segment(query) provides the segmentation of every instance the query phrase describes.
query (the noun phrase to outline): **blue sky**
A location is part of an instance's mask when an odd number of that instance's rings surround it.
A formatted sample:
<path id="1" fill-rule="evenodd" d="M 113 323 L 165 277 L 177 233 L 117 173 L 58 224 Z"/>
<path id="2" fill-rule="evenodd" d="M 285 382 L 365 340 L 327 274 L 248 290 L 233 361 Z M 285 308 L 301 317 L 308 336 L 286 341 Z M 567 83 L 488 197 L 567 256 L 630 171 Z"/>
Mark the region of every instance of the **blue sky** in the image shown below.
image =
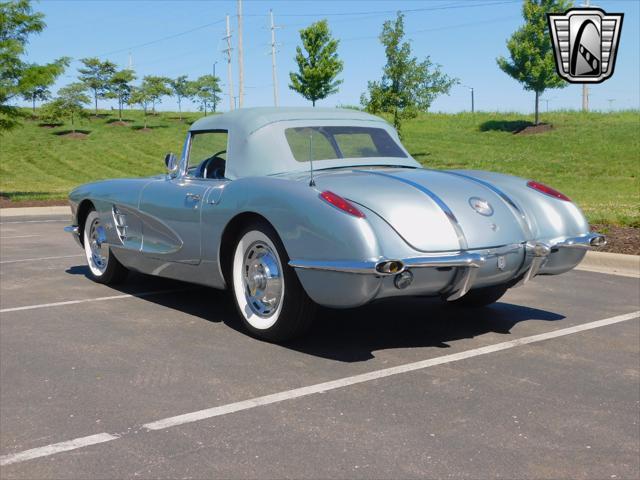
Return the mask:
<path id="1" fill-rule="evenodd" d="M 298 30 L 317 20 L 326 18 L 335 37 L 341 40 L 339 53 L 344 62 L 343 82 L 338 93 L 318 102 L 319 106 L 334 106 L 340 104 L 357 104 L 368 80 L 379 79 L 385 61 L 382 47 L 377 38 L 384 20 L 393 18 L 396 10 L 406 10 L 405 32 L 412 43 L 414 54 L 420 58 L 429 55 L 433 62 L 441 64 L 444 71 L 475 89 L 476 109 L 490 111 L 513 111 L 530 112 L 533 108 L 533 93 L 525 92 L 518 83 L 498 69 L 494 58 L 507 54 L 505 41 L 521 23 L 521 1 L 497 0 L 320 1 L 244 0 L 245 106 L 273 105 L 268 9 L 273 9 L 276 24 L 283 27 L 275 32 L 279 44 L 277 56 L 280 104 L 287 106 L 309 105 L 307 101 L 288 88 L 288 73 L 295 68 L 293 57 L 299 40 Z M 130 52 L 138 78 L 150 74 L 174 77 L 185 74 L 192 78 L 210 73 L 217 60 L 216 72 L 226 86 L 226 61 L 224 52 L 224 16 L 231 14 L 232 33 L 237 30 L 235 1 L 122 0 L 96 1 L 43 0 L 34 4 L 35 9 L 46 14 L 47 29 L 40 35 L 32 38 L 29 48 L 29 60 L 43 63 L 66 54 L 75 60 L 53 90 L 74 80 L 79 58 L 98 55 L 126 68 Z M 602 84 L 591 86 L 591 108 L 597 110 L 640 108 L 640 0 L 599 0 L 591 2 L 610 12 L 623 12 L 625 16 L 617 62 L 614 76 Z M 581 86 L 571 85 L 564 89 L 546 91 L 549 109 L 579 109 L 581 105 Z M 450 95 L 438 98 L 431 107 L 433 111 L 457 112 L 470 109 L 470 94 L 467 88 L 460 86 L 453 89 Z M 177 108 L 174 99 L 165 98 L 160 109 L 173 110 Z M 237 50 L 233 50 L 234 85 L 237 93 Z M 221 107 L 228 108 L 227 96 Z M 546 111 L 547 103 L 542 102 L 542 111 Z"/>

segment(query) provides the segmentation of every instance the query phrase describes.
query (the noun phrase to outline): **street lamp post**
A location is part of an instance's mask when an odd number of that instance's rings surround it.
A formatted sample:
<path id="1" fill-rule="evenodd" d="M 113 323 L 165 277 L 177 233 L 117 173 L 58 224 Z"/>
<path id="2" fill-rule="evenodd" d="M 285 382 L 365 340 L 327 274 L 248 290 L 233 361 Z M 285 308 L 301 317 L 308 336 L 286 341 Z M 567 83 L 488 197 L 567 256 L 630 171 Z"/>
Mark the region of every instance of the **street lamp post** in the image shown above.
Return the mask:
<path id="1" fill-rule="evenodd" d="M 474 88 L 470 86 L 465 85 L 461 85 L 464 87 L 469 89 L 470 90 L 471 98 L 471 113 L 474 113 L 475 111 L 474 92 Z"/>

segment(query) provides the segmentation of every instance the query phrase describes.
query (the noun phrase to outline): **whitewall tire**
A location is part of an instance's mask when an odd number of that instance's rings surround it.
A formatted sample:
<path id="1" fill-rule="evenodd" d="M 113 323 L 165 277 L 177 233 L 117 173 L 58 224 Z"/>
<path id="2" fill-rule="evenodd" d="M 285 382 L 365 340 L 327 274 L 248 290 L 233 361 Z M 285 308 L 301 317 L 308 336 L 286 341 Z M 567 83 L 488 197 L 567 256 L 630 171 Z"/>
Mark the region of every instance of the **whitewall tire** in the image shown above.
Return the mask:
<path id="1" fill-rule="evenodd" d="M 91 211 L 86 218 L 83 230 L 83 245 L 87 262 L 89 269 L 89 276 L 95 281 L 99 283 L 110 284 L 116 284 L 121 282 L 126 278 L 128 271 L 114 256 L 107 243 L 106 232 L 104 225 L 99 216 L 95 211 Z"/>
<path id="2" fill-rule="evenodd" d="M 233 256 L 231 271 L 232 291 L 240 317 L 245 327 L 253 336 L 273 342 L 282 342 L 300 335 L 309 327 L 315 314 L 315 305 L 306 294 L 292 268 L 288 266 L 288 256 L 275 230 L 266 222 L 256 221 L 241 231 L 238 237 Z"/>

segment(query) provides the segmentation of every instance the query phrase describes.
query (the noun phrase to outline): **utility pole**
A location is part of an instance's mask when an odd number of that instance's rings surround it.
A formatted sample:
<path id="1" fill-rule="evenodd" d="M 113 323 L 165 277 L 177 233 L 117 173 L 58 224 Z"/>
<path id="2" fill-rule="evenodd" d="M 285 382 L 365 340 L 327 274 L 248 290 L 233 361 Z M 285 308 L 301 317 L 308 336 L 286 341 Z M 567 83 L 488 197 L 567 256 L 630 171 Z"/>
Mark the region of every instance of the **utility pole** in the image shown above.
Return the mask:
<path id="1" fill-rule="evenodd" d="M 213 105 L 212 105 L 214 114 L 216 112 L 217 102 L 217 95 L 215 91 L 214 90 L 213 99 Z M 216 64 L 219 62 L 215 61 L 213 64 L 213 74 L 214 80 L 217 80 L 216 73 Z"/>
<path id="2" fill-rule="evenodd" d="M 128 63 L 128 70 L 132 71 L 133 69 L 133 59 L 132 54 L 133 53 L 129 52 Z"/>
<path id="3" fill-rule="evenodd" d="M 242 0 L 237 0 L 238 29 L 238 60 L 239 82 L 239 108 L 243 108 L 244 92 L 244 77 L 243 54 L 243 31 L 242 4 Z"/>
<path id="4" fill-rule="evenodd" d="M 586 83 L 582 85 L 582 109 L 585 113 L 589 111 L 589 90 L 588 83 L 587 85 Z M 590 8 L 590 0 L 585 0 L 585 2 L 582 6 L 586 8 Z"/>
<path id="5" fill-rule="evenodd" d="M 278 95 L 277 70 L 276 67 L 276 49 L 275 32 L 276 28 L 280 28 L 274 25 L 274 19 L 272 10 L 270 8 L 270 19 L 271 41 L 272 70 L 273 91 L 274 101 L 274 106 L 278 107 L 279 102 Z"/>
<path id="6" fill-rule="evenodd" d="M 222 38 L 227 40 L 227 47 L 224 51 L 226 52 L 227 56 L 227 69 L 228 83 L 230 103 L 230 110 L 234 110 L 234 97 L 232 72 L 231 55 L 232 48 L 231 43 L 230 22 L 229 15 L 226 15 L 226 36 Z"/>

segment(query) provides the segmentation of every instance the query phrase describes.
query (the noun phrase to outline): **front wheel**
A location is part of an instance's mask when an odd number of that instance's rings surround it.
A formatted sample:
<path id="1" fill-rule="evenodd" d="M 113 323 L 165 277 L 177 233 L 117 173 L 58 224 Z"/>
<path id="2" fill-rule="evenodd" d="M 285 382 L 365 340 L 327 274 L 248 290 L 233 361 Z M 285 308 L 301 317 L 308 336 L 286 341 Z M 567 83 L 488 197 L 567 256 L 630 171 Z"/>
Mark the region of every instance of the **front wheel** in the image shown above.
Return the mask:
<path id="1" fill-rule="evenodd" d="M 283 342 L 303 334 L 310 326 L 315 315 L 316 307 L 312 300 L 308 297 L 292 268 L 288 266 L 288 256 L 275 230 L 267 222 L 255 222 L 245 228 L 238 237 L 233 259 L 231 277 L 233 294 L 242 322 L 249 333 L 258 338 L 273 342 Z"/>
<path id="2" fill-rule="evenodd" d="M 505 294 L 509 287 L 502 285 L 497 285 L 495 286 L 481 288 L 469 291 L 467 294 L 456 300 L 448 302 L 450 304 L 463 307 L 469 307 L 474 308 L 483 307 L 494 303 L 500 299 Z"/>
<path id="3" fill-rule="evenodd" d="M 103 225 L 97 212 L 91 211 L 88 215 L 85 222 L 83 236 L 83 245 L 91 279 L 97 282 L 110 285 L 120 283 L 127 277 L 128 271 L 115 257 L 106 243 L 106 233 Z"/>

